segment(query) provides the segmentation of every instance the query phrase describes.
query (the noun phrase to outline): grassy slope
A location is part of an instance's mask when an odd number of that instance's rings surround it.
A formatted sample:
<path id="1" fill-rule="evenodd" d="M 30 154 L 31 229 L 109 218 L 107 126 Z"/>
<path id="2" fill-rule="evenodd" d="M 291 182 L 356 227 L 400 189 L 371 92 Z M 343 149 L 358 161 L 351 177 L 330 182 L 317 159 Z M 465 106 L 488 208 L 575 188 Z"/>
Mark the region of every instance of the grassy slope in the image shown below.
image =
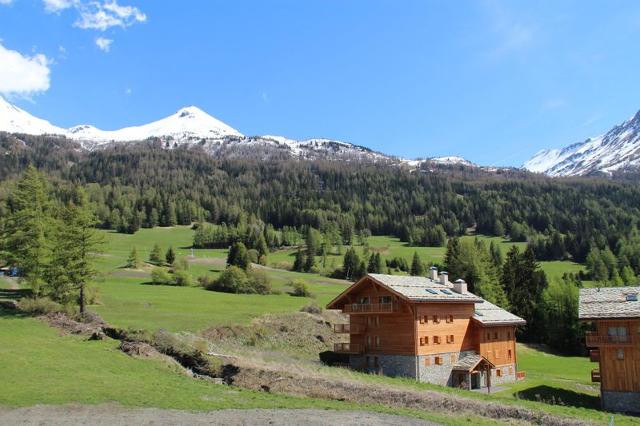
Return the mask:
<path id="1" fill-rule="evenodd" d="M 40 404 L 63 404 L 74 403 L 91 404 L 116 402 L 125 406 L 151 407 L 194 410 L 209 410 L 231 408 L 300 408 L 359 409 L 405 415 L 426 419 L 449 425 L 476 424 L 488 425 L 493 423 L 474 416 L 459 417 L 413 410 L 398 410 L 380 406 L 360 406 L 341 402 L 292 397 L 261 392 L 256 392 L 195 380 L 179 373 L 176 368 L 159 360 L 131 358 L 118 350 L 116 341 L 109 339 L 102 341 L 88 342 L 72 336 L 59 336 L 56 331 L 38 320 L 12 315 L 0 308 L 0 356 L 3 374 L 0 383 L 0 405 L 13 407 Z"/>

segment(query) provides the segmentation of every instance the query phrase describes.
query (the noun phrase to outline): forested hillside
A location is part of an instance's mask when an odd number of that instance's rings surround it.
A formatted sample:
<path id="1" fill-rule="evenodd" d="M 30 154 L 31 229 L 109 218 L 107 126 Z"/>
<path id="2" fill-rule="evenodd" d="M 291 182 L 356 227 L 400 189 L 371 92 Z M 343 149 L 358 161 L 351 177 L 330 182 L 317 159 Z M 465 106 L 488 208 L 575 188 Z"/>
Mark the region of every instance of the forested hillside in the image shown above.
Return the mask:
<path id="1" fill-rule="evenodd" d="M 413 245 L 444 245 L 447 238 L 472 231 L 489 235 L 509 235 L 513 241 L 531 241 L 538 259 L 573 259 L 583 263 L 591 250 L 618 252 L 635 235 L 639 218 L 640 188 L 633 184 L 601 179 L 549 179 L 519 172 L 488 173 L 477 169 L 452 166 L 433 170 L 415 169 L 393 165 L 378 165 L 363 163 L 284 160 L 264 162 L 250 158 L 242 159 L 212 158 L 197 149 L 164 149 L 160 143 L 138 143 L 90 152 L 83 151 L 73 142 L 62 139 L 32 136 L 0 135 L 0 147 L 5 153 L 0 159 L 0 176 L 5 183 L 31 163 L 58 181 L 57 192 L 63 198 L 65 181 L 85 185 L 92 201 L 96 202 L 100 226 L 133 233 L 141 227 L 165 226 L 203 221 L 234 226 L 240 223 L 256 222 L 276 228 L 310 226 L 320 230 L 337 229 L 346 244 L 359 232 L 395 235 Z"/>

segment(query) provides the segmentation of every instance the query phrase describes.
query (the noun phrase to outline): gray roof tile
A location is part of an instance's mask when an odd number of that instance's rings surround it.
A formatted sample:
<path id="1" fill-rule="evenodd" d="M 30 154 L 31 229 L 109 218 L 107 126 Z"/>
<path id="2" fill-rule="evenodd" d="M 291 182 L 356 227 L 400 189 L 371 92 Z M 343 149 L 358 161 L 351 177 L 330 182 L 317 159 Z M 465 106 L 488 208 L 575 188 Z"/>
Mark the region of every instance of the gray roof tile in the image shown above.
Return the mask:
<path id="1" fill-rule="evenodd" d="M 580 289 L 579 304 L 579 319 L 586 319 L 628 318 L 640 318 L 640 301 L 636 300 L 627 300 L 627 295 L 640 294 L 640 287 L 606 287 L 604 288 L 588 288 Z"/>

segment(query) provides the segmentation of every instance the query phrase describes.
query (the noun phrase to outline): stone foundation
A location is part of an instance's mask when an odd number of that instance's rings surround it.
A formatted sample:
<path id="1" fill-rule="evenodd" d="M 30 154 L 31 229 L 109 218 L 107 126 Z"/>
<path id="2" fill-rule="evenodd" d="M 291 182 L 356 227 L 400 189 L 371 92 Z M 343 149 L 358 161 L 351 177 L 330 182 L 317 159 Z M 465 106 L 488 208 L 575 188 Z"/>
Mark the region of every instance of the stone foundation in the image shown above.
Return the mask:
<path id="1" fill-rule="evenodd" d="M 354 369 L 377 374 L 381 374 L 392 377 L 401 377 L 416 378 L 416 357 L 408 355 L 395 355 L 373 354 L 368 355 L 352 355 L 350 358 L 350 366 Z M 370 362 L 367 365 L 367 356 Z M 377 358 L 377 366 L 375 365 Z"/>
<path id="2" fill-rule="evenodd" d="M 623 412 L 628 413 L 640 414 L 640 392 L 628 392 L 606 391 L 601 391 L 602 408 L 609 411 Z"/>

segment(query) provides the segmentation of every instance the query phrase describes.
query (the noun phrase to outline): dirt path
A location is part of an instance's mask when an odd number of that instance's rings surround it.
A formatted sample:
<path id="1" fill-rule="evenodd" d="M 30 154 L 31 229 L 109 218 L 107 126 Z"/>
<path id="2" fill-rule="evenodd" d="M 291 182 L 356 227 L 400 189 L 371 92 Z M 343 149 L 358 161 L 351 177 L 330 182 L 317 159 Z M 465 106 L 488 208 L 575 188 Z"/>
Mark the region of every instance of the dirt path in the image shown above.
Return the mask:
<path id="1" fill-rule="evenodd" d="M 206 412 L 195 412 L 149 408 L 131 409 L 115 405 L 86 406 L 82 405 L 67 405 L 65 406 L 38 406 L 15 409 L 0 409 L 0 425 L 54 425 L 58 426 L 83 425 L 115 426 L 136 425 L 175 425 L 179 424 L 200 425 L 260 425 L 293 426 L 301 425 L 312 426 L 344 425 L 349 426 L 363 425 L 380 426 L 385 425 L 432 426 L 437 424 L 420 420 L 391 415 L 358 411 L 342 411 L 311 409 L 290 410 L 286 409 L 261 409 L 239 410 L 234 409 Z"/>

